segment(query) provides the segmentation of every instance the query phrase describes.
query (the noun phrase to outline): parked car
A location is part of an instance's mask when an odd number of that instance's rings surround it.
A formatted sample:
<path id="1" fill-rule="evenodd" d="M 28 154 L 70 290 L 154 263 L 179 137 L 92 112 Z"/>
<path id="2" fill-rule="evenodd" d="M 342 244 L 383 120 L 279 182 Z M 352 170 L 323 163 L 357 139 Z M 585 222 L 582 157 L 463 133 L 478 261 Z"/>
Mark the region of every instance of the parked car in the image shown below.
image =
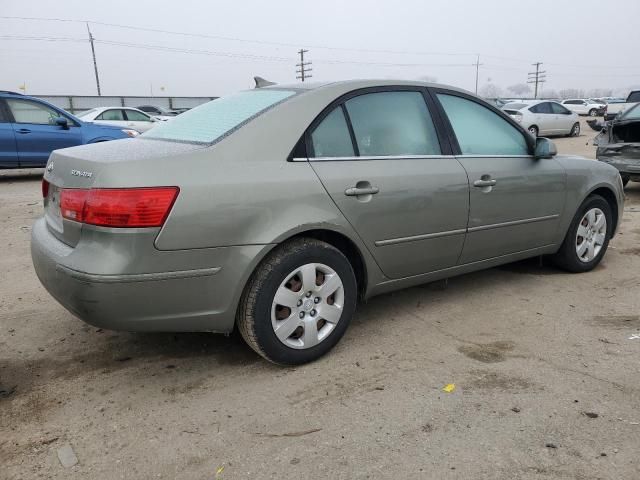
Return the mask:
<path id="1" fill-rule="evenodd" d="M 67 112 L 43 100 L 14 92 L 0 91 L 0 169 L 13 168 L 27 168 L 44 167 L 52 150 L 91 143 L 95 143 L 136 136 L 138 132 L 132 129 L 95 124 L 83 121 Z"/>
<path id="2" fill-rule="evenodd" d="M 580 99 L 568 99 L 562 101 L 561 104 L 568 109 L 580 115 L 587 115 L 592 117 L 599 116 L 603 116 L 606 112 L 606 104 L 593 102 L 595 101 Z"/>
<path id="3" fill-rule="evenodd" d="M 611 120 L 617 116 L 620 113 L 624 111 L 630 107 L 640 102 L 640 90 L 636 90 L 630 92 L 628 96 L 624 102 L 612 102 L 608 103 L 607 107 L 607 111 L 605 116 L 605 120 Z"/>
<path id="4" fill-rule="evenodd" d="M 580 132 L 580 126 L 578 115 L 557 102 L 542 100 L 534 100 L 508 103 L 501 109 L 531 133 L 535 138 L 539 135 L 556 135 L 579 136 Z"/>
<path id="5" fill-rule="evenodd" d="M 630 181 L 640 182 L 640 103 L 638 103 L 623 112 L 613 120 L 602 125 L 602 132 L 594 139 L 594 143 L 597 147 L 596 156 L 598 160 L 610 164 L 619 170 L 624 187 Z"/>
<path id="6" fill-rule="evenodd" d="M 36 273 L 47 290 L 69 311 L 93 325 L 120 330 L 230 332 L 236 326 L 250 346 L 263 357 L 280 364 L 299 364 L 319 358 L 339 341 L 351 321 L 358 299 L 535 256 L 551 255 L 556 263 L 570 272 L 588 272 L 601 261 L 623 213 L 623 192 L 618 171 L 607 164 L 573 156 L 557 156 L 554 143 L 545 138 L 534 139 L 519 123 L 470 93 L 451 87 L 420 82 L 360 80 L 306 85 L 274 86 L 237 93 L 200 106 L 131 140 L 55 151 L 43 179 L 44 215 L 33 227 L 31 249 Z"/>
<path id="7" fill-rule="evenodd" d="M 178 114 L 174 111 L 166 110 L 158 106 L 146 105 L 136 107 L 137 109 L 142 111 L 154 117 L 159 120 L 167 120 L 174 117 Z"/>
<path id="8" fill-rule="evenodd" d="M 78 115 L 82 120 L 100 124 L 113 125 L 126 128 L 130 128 L 142 133 L 152 128 L 158 121 L 143 111 L 129 107 L 102 107 L 89 110 Z"/>

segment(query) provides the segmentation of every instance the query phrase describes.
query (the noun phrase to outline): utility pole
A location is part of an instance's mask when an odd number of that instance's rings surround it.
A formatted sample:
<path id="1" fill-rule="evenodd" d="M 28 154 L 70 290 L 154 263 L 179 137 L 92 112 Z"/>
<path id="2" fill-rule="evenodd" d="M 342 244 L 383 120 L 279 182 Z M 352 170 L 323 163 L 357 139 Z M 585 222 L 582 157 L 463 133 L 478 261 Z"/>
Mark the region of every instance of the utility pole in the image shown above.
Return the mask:
<path id="1" fill-rule="evenodd" d="M 537 62 L 532 64 L 536 68 L 535 72 L 528 72 L 528 78 L 527 83 L 531 83 L 535 84 L 534 87 L 534 98 L 537 98 L 539 84 L 545 83 L 546 79 L 546 71 L 539 70 L 543 62 Z"/>
<path id="2" fill-rule="evenodd" d="M 94 44 L 94 39 L 91 32 L 89 28 L 89 23 L 87 22 L 86 24 L 90 42 L 93 60 L 95 74 L 97 90 L 98 96 L 101 96 L 101 92 L 99 78 L 97 65 Z"/>
<path id="3" fill-rule="evenodd" d="M 477 96 L 478 92 L 478 88 L 479 72 L 479 66 L 484 65 L 480 63 L 479 55 L 478 53 L 476 63 L 472 64 L 473 65 L 476 67 L 475 88 L 475 93 Z"/>
<path id="4" fill-rule="evenodd" d="M 313 76 L 307 73 L 312 71 L 312 68 L 308 67 L 313 63 L 311 61 L 305 62 L 304 59 L 304 54 L 309 51 L 305 49 L 301 49 L 297 52 L 300 56 L 300 63 L 296 64 L 297 69 L 296 70 L 297 76 L 295 77 L 303 82 L 308 78 Z"/>

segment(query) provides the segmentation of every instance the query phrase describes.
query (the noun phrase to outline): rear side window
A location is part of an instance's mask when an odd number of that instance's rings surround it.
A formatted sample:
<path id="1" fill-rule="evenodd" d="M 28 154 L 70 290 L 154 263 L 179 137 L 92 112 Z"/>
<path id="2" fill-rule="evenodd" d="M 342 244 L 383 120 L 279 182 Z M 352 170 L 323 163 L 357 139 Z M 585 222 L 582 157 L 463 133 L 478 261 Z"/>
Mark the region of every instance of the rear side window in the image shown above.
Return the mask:
<path id="1" fill-rule="evenodd" d="M 355 155 L 352 142 L 345 117 L 341 106 L 339 106 L 323 119 L 311 134 L 311 141 L 315 157 L 349 157 Z"/>
<path id="2" fill-rule="evenodd" d="M 529 108 L 530 111 L 534 113 L 543 114 L 549 114 L 553 113 L 549 102 L 544 102 L 535 105 Z"/>
<path id="3" fill-rule="evenodd" d="M 114 109 L 110 110 L 106 110 L 96 118 L 96 120 L 115 121 L 124 121 L 123 111 L 118 109 Z"/>
<path id="4" fill-rule="evenodd" d="M 244 91 L 214 100 L 194 108 L 166 122 L 162 122 L 146 133 L 141 137 L 157 139 L 196 143 L 212 143 L 268 109 L 294 95 L 294 91 L 272 89 Z"/>
<path id="5" fill-rule="evenodd" d="M 360 95 L 344 102 L 351 122 L 360 156 L 437 155 L 441 153 L 434 125 L 421 92 L 403 91 L 396 92 L 383 92 Z"/>
<path id="6" fill-rule="evenodd" d="M 7 104 L 13 116 L 16 123 L 24 123 L 48 125 L 54 125 L 56 119 L 62 115 L 55 110 L 43 104 L 31 101 L 11 99 L 7 99 Z"/>
<path id="7" fill-rule="evenodd" d="M 445 94 L 438 94 L 437 96 L 444 109 L 456 136 L 462 154 L 469 155 L 529 155 L 528 146 L 523 133 L 503 118 L 491 110 L 473 101 L 458 96 Z"/>
<path id="8" fill-rule="evenodd" d="M 640 102 L 640 91 L 634 91 L 629 94 L 627 101 L 629 103 L 635 103 Z"/>

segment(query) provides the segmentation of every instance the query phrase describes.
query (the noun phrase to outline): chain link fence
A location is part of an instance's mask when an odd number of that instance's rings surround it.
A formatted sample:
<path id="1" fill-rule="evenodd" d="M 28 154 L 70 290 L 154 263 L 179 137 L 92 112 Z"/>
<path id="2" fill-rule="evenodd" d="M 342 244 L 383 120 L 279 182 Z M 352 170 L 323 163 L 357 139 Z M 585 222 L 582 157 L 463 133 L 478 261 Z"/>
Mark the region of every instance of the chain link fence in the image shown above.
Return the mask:
<path id="1" fill-rule="evenodd" d="M 46 101 L 73 114 L 78 114 L 83 111 L 98 107 L 112 107 L 116 106 L 131 107 L 136 107 L 146 105 L 152 105 L 168 110 L 180 108 L 191 108 L 215 99 L 216 97 L 162 97 L 158 96 L 148 97 L 116 96 L 77 96 L 55 95 L 47 96 L 37 95 L 36 97 Z"/>

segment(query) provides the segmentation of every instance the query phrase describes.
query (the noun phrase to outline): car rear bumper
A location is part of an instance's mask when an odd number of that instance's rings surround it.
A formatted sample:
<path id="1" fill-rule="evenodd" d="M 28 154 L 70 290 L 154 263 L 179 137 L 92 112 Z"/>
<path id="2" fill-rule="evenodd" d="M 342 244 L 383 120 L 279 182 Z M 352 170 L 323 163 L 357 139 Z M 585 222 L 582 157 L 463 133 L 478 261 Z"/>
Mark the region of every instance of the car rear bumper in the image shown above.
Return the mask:
<path id="1" fill-rule="evenodd" d="M 96 273 L 94 269 L 100 262 L 92 261 L 93 255 L 86 251 L 95 248 L 95 242 L 79 243 L 74 249 L 61 242 L 49 232 L 45 219 L 39 219 L 34 225 L 32 232 L 31 249 L 33 264 L 38 277 L 45 288 L 58 302 L 77 317 L 90 324 L 107 329 L 131 331 L 206 331 L 226 333 L 233 329 L 237 303 L 245 283 L 258 260 L 271 246 L 256 245 L 202 249 L 198 252 L 186 251 L 158 252 L 164 265 L 171 265 L 171 271 L 133 272 L 130 264 L 124 273 Z M 193 267 L 193 254 L 201 256 L 202 262 L 197 268 L 175 268 L 181 264 Z M 102 254 L 107 257 L 119 254 L 110 251 Z M 128 256 L 135 260 L 135 255 Z"/>

